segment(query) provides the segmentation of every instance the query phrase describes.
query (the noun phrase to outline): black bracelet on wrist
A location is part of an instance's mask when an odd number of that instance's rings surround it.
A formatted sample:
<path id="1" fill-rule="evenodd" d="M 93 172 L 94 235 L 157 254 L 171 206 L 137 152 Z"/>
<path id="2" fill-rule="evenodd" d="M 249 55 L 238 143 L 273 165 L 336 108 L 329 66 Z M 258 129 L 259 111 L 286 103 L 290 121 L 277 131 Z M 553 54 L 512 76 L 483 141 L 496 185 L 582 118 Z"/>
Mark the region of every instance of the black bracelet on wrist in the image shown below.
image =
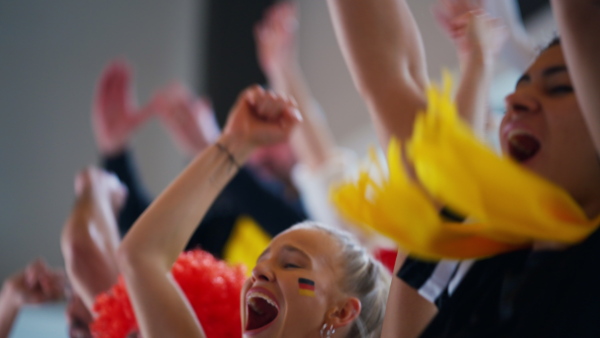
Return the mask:
<path id="1" fill-rule="evenodd" d="M 225 146 L 218 142 L 215 142 L 215 144 L 222 152 L 226 154 L 226 155 L 230 161 L 237 169 L 241 169 L 241 165 L 236 161 L 233 155 Z"/>

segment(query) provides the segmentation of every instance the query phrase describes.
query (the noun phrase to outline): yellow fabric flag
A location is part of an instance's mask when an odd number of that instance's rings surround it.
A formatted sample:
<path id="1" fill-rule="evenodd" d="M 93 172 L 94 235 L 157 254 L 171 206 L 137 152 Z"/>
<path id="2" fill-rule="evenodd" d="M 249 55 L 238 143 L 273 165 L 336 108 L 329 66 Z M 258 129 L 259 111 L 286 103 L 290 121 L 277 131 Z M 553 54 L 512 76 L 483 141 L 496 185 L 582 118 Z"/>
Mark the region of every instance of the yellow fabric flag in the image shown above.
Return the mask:
<path id="1" fill-rule="evenodd" d="M 223 250 L 223 259 L 227 262 L 233 265 L 238 264 L 242 264 L 247 267 L 246 272 L 249 277 L 260 254 L 267 248 L 270 242 L 271 238 L 252 218 L 246 216 L 242 216 L 237 219 L 231 234 Z"/>
<path id="2" fill-rule="evenodd" d="M 597 228 L 600 218 L 589 220 L 576 202 L 565 191 L 506 158 L 500 157 L 482 143 L 458 117 L 451 96 L 451 78 L 445 73 L 443 90 L 433 85 L 427 90 L 428 108 L 426 113 L 418 113 L 412 137 L 407 146 L 408 160 L 414 166 L 419 183 L 413 182 L 406 173 L 401 158 L 401 145 L 395 140 L 391 141 L 388 150 L 388 177 L 379 183 L 369 176 L 367 169 L 362 171 L 357 181 L 343 184 L 332 192 L 333 201 L 344 215 L 352 221 L 372 228 L 395 241 L 411 254 L 427 259 L 453 258 L 458 259 L 484 257 L 529 246 L 535 240 L 552 241 L 570 244 L 582 241 Z M 439 215 L 439 209 L 433 201 L 470 218 L 468 223 L 454 223 L 445 221 Z M 376 167 L 382 166 L 375 159 L 371 159 Z"/>

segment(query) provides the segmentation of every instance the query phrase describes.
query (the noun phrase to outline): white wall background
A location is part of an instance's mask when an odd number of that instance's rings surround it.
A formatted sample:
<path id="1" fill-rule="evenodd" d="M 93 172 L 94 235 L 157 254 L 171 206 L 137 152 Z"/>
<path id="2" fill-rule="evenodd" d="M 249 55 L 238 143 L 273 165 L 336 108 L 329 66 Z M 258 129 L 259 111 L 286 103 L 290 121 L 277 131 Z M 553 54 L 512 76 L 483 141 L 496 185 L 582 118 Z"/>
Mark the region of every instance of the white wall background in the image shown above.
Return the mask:
<path id="1" fill-rule="evenodd" d="M 135 80 L 140 98 L 145 101 L 157 87 L 177 77 L 190 83 L 199 75 L 196 66 L 200 61 L 197 49 L 202 22 L 198 19 L 203 1 L 186 0 L 168 1 L 117 0 L 101 1 L 0 1 L 0 279 L 4 278 L 39 255 L 54 265 L 62 264 L 59 247 L 60 230 L 73 203 L 73 176 L 77 170 L 97 160 L 90 122 L 90 104 L 96 80 L 107 61 L 116 56 L 127 57 L 135 67 Z M 136 134 L 133 141 L 145 179 L 152 191 L 159 191 L 181 168 L 183 163 L 156 121 L 152 121 Z"/>
<path id="2" fill-rule="evenodd" d="M 98 2 L 21 0 L 0 2 L 0 279 L 4 278 L 37 256 L 43 256 L 54 265 L 62 264 L 59 247 L 60 230 L 73 202 L 72 177 L 78 169 L 97 160 L 90 124 L 90 104 L 95 81 L 107 61 L 116 56 L 125 56 L 135 65 L 135 80 L 141 101 L 146 100 L 156 88 L 175 77 L 192 84 L 199 78 L 203 52 L 200 43 L 205 21 L 201 14 L 204 1 L 183 0 L 171 1 L 113 0 Z M 335 136 L 340 143 L 363 153 L 375 140 L 366 109 L 354 89 L 333 33 L 325 1 L 306 0 L 301 2 L 300 56 L 302 65 L 314 93 L 326 112 Z M 136 134 L 132 143 L 145 181 L 153 193 L 157 193 L 182 169 L 183 161 L 157 122 L 153 120 Z M 430 76 L 437 78 L 442 67 L 456 68 L 453 48 L 433 22 L 429 9 L 435 0 L 408 0 L 425 40 Z M 535 29 L 550 32 L 547 13 Z"/>

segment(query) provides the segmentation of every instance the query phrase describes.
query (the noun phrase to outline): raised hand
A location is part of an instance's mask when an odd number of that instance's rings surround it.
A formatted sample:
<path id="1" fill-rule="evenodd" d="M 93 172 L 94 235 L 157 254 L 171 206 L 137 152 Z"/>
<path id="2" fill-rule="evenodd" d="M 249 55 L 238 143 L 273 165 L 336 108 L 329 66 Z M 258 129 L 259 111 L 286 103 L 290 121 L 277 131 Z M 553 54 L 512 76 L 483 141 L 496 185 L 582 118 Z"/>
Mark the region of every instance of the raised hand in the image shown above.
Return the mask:
<path id="1" fill-rule="evenodd" d="M 272 6 L 266 11 L 262 21 L 255 25 L 254 31 L 258 60 L 263 71 L 268 77 L 272 77 L 297 65 L 297 59 L 296 36 L 298 25 L 296 4 L 289 2 L 280 2 Z"/>
<path id="2" fill-rule="evenodd" d="M 266 91 L 262 87 L 255 85 L 243 91 L 232 109 L 222 135 L 238 140 L 247 151 L 246 156 L 253 150 L 258 147 L 280 143 L 288 139 L 294 126 L 302 119 L 294 101 L 286 97 L 278 95 L 271 91 Z"/>
<path id="3" fill-rule="evenodd" d="M 481 0 L 440 0 L 434 8 L 434 14 L 438 22 L 443 29 L 453 41 L 461 58 L 480 57 L 485 61 L 489 61 L 496 56 L 507 37 L 507 32 L 500 19 L 493 18 L 483 11 Z"/>
<path id="4" fill-rule="evenodd" d="M 97 146 L 100 152 L 104 155 L 114 155 L 124 150 L 131 134 L 134 129 L 151 114 L 151 110 L 147 109 L 138 111 L 133 99 L 131 89 L 131 70 L 125 62 L 121 61 L 112 61 L 103 72 L 97 86 L 92 109 L 92 122 Z"/>
<path id="5" fill-rule="evenodd" d="M 461 117 L 478 133 L 483 136 L 486 132 L 486 127 L 491 120 L 487 99 L 496 57 L 507 36 L 507 32 L 500 20 L 489 16 L 482 8 L 481 0 L 440 0 L 434 9 L 434 14 L 440 25 L 454 42 L 458 55 L 461 71 L 461 80 L 455 98 Z"/>
<path id="6" fill-rule="evenodd" d="M 126 198 L 127 191 L 116 176 L 94 167 L 89 167 L 76 174 L 75 182 L 76 203 L 63 229 L 61 239 L 61 247 L 67 272 L 75 292 L 91 311 L 96 296 L 100 293 L 105 291 L 116 282 L 118 273 L 115 254 L 120 241 L 119 236 L 116 217 Z"/>
<path id="7" fill-rule="evenodd" d="M 210 101 L 205 98 L 197 98 L 186 88 L 180 83 L 175 83 L 156 93 L 152 101 L 153 110 L 157 112 L 163 124 L 180 150 L 189 157 L 193 157 L 217 139 L 220 133 Z"/>
<path id="8" fill-rule="evenodd" d="M 89 198 L 90 204 L 97 207 L 106 204 L 112 208 L 109 211 L 116 215 L 125 202 L 127 195 L 127 189 L 124 185 L 115 175 L 94 167 L 89 167 L 79 172 L 75 177 L 74 183 L 75 189 L 75 194 L 77 198 L 82 198 L 84 194 L 89 194 Z"/>
<path id="9" fill-rule="evenodd" d="M 173 264 L 187 243 L 211 204 L 238 170 L 233 170 L 244 162 L 255 148 L 286 140 L 295 124 L 301 119 L 293 101 L 264 90 L 257 85 L 243 91 L 230 112 L 226 127 L 216 143 L 199 154 L 188 166 L 155 200 L 138 219 L 121 244 L 117 254 L 117 262 L 127 286 L 142 336 L 204 337 L 204 333 L 195 316 L 168 274 Z"/>
<path id="10" fill-rule="evenodd" d="M 66 281 L 65 275 L 62 271 L 50 269 L 40 258 L 30 264 L 23 270 L 11 276 L 4 281 L 0 294 L 0 337 L 8 337 L 19 312 L 22 306 L 28 304 L 37 304 L 60 299 L 64 297 L 64 292 Z"/>
<path id="11" fill-rule="evenodd" d="M 66 280 L 65 275 L 62 271 L 50 269 L 43 260 L 39 259 L 30 264 L 23 270 L 10 277 L 4 282 L 3 291 L 10 295 L 14 306 L 18 308 L 26 304 L 37 304 L 45 302 L 58 300 L 64 297 L 64 292 Z"/>

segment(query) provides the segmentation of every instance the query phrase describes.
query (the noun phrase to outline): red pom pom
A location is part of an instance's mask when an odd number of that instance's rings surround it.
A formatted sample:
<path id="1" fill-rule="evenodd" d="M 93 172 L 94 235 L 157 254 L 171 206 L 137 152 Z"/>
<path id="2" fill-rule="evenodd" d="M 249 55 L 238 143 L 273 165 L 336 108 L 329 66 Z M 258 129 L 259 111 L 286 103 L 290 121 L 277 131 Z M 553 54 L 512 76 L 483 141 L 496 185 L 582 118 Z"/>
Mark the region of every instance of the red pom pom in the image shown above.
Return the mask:
<path id="1" fill-rule="evenodd" d="M 181 254 L 173 266 L 172 271 L 173 276 L 191 304 L 208 338 L 231 337 L 241 337 L 240 296 L 242 286 L 246 278 L 244 267 L 240 266 L 231 267 L 206 252 L 199 250 L 193 250 Z M 98 296 L 94 307 L 97 317 L 91 325 L 92 332 L 95 337 L 118 338 L 124 338 L 132 332 L 138 331 L 138 327 L 130 300 L 123 280 L 120 276 L 118 282 L 108 291 Z"/>

